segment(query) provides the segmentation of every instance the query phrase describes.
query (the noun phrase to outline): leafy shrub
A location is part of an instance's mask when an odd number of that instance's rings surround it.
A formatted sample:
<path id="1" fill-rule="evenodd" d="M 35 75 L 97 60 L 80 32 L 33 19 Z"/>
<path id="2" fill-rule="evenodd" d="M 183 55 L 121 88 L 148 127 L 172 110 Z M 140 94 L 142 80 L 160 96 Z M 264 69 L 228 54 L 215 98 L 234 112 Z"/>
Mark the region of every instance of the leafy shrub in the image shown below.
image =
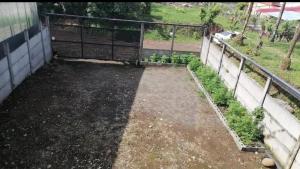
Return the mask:
<path id="1" fill-rule="evenodd" d="M 173 54 L 172 59 L 172 63 L 179 64 L 181 63 L 181 60 L 179 55 L 175 54 Z"/>
<path id="2" fill-rule="evenodd" d="M 263 120 L 264 116 L 264 112 L 263 108 L 259 107 L 253 110 L 251 114 L 253 115 L 255 119 L 254 120 L 255 123 L 258 124 Z"/>
<path id="3" fill-rule="evenodd" d="M 247 111 L 245 107 L 242 106 L 239 102 L 235 100 L 232 93 L 226 87 L 223 82 L 217 74 L 210 68 L 202 66 L 199 60 L 194 56 L 189 63 L 190 68 L 195 72 L 197 77 L 201 80 L 204 87 L 211 95 L 214 102 L 216 104 L 219 106 L 227 107 L 225 114 L 226 119 L 227 119 L 229 127 L 235 131 L 240 138 L 244 144 L 248 145 L 255 141 L 260 140 L 258 139 L 262 138 L 261 130 L 258 126 L 260 122 L 264 118 L 263 114 L 263 110 L 260 108 L 255 109 L 252 113 L 254 117 L 254 120 L 252 117 Z"/>
<path id="4" fill-rule="evenodd" d="M 180 58 L 180 62 L 183 64 L 188 64 L 190 60 L 190 55 L 183 54 L 185 55 L 181 55 Z"/>
<path id="5" fill-rule="evenodd" d="M 253 120 L 250 114 L 248 114 L 247 110 L 237 101 L 231 101 L 228 108 L 225 113 L 225 116 L 228 122 L 230 128 L 234 130 L 238 135 L 241 139 L 244 144 L 249 144 L 260 139 L 261 137 L 261 133 L 256 124 Z"/>
<path id="6" fill-rule="evenodd" d="M 152 62 L 156 62 L 160 61 L 160 56 L 155 53 L 156 54 L 151 55 L 150 58 L 151 63 Z"/>
<path id="7" fill-rule="evenodd" d="M 198 32 L 194 31 L 192 35 L 193 39 L 199 40 L 201 38 L 201 34 Z"/>
<path id="8" fill-rule="evenodd" d="M 195 54 L 191 53 L 189 55 L 189 60 L 188 58 L 189 62 L 194 58 L 198 58 L 197 57 Z"/>
<path id="9" fill-rule="evenodd" d="M 167 26 L 158 26 L 157 31 L 160 36 L 162 40 L 169 40 L 171 37 L 167 28 L 165 27 Z"/>
<path id="10" fill-rule="evenodd" d="M 164 54 L 161 58 L 161 63 L 170 63 L 171 60 L 170 57 L 169 57 L 165 55 Z"/>
<path id="11" fill-rule="evenodd" d="M 227 107 L 229 103 L 233 98 L 233 97 L 232 93 L 227 90 L 227 88 L 223 87 L 220 87 L 216 88 L 212 94 L 212 97 L 215 103 L 219 106 Z"/>
<path id="12" fill-rule="evenodd" d="M 196 71 L 198 67 L 202 66 L 202 64 L 199 59 L 195 57 L 191 57 L 191 61 L 190 59 L 188 66 L 189 64 L 189 66 L 192 71 Z"/>

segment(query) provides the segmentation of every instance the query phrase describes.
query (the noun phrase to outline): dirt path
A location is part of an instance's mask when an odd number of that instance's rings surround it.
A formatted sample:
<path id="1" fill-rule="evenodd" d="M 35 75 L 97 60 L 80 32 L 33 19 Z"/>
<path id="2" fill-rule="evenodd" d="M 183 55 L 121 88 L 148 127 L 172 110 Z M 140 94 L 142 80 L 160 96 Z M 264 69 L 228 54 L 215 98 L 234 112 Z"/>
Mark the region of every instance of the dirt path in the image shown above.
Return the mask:
<path id="1" fill-rule="evenodd" d="M 0 107 L 0 129 L 1 133 L 0 140 L 1 151 L 0 158 L 0 168 L 130 168 L 134 169 L 143 168 L 200 168 L 237 169 L 246 168 L 252 169 L 261 168 L 259 164 L 261 156 L 253 153 L 245 153 L 239 152 L 231 137 L 227 132 L 205 99 L 197 94 L 196 86 L 184 68 L 148 67 L 145 69 L 130 66 L 56 61 L 47 68 L 42 69 L 28 79 L 14 91 L 10 97 Z"/>
<path id="2" fill-rule="evenodd" d="M 161 49 L 170 50 L 171 46 L 171 41 L 158 41 L 145 39 L 143 43 L 143 48 L 152 49 Z M 174 50 L 183 51 L 199 52 L 200 50 L 200 45 L 201 43 L 199 39 L 199 43 L 184 43 L 174 42 Z"/>
<path id="3" fill-rule="evenodd" d="M 130 115 L 130 121 L 126 128 L 119 150 L 117 159 L 114 167 L 117 168 L 173 168 L 195 168 L 200 169 L 216 168 L 223 169 L 260 168 L 259 161 L 260 157 L 251 153 L 243 153 L 239 152 L 231 137 L 227 132 L 203 96 L 200 98 L 194 83 L 189 76 L 185 68 L 168 68 L 148 67 L 143 74 Z"/>

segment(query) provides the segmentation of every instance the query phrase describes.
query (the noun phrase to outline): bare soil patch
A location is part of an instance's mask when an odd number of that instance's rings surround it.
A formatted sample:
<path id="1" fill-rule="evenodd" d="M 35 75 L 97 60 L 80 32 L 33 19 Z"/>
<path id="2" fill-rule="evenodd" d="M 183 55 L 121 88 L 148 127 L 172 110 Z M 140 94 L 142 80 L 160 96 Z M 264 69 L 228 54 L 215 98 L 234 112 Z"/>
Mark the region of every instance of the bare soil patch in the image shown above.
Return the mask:
<path id="1" fill-rule="evenodd" d="M 170 50 L 171 46 L 171 41 L 163 41 L 153 40 L 145 39 L 143 42 L 143 48 L 152 49 L 159 49 Z M 199 43 L 190 43 L 192 42 L 186 43 L 174 42 L 174 50 L 181 51 L 199 52 L 200 50 L 200 48 L 201 44 L 199 40 Z"/>
<path id="2" fill-rule="evenodd" d="M 49 66 L 43 68 L 23 82 L 0 107 L 0 145 L 1 149 L 0 158 L 0 168 L 134 168 L 201 168 L 236 169 L 247 168 L 252 169 L 261 168 L 260 163 L 261 155 L 239 152 L 233 140 L 207 102 L 201 95 L 197 94 L 197 87 L 184 67 L 166 67 L 148 66 L 144 68 L 137 68 L 133 66 L 101 63 L 71 62 L 54 60 Z"/>

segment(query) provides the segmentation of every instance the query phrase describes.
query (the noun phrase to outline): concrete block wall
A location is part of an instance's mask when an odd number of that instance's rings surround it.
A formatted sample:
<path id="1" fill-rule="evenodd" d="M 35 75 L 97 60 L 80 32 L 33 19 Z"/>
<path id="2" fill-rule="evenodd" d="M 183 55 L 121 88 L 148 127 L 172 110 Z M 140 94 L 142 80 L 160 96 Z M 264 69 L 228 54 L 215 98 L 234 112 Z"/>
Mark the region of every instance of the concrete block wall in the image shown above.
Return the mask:
<path id="1" fill-rule="evenodd" d="M 0 60 L 0 102 L 6 98 L 11 92 L 12 91 L 11 80 L 10 73 L 8 67 L 8 62 L 7 57 L 5 57 Z"/>
<path id="2" fill-rule="evenodd" d="M 5 57 L 0 60 L 0 103 L 2 103 L 5 98 L 13 91 L 13 89 L 23 82 L 23 80 L 27 77 L 32 73 L 36 72 L 40 67 L 51 60 L 52 56 L 51 44 L 49 30 L 46 26 L 43 30 L 21 45 L 16 49 L 8 53 Z"/>
<path id="3" fill-rule="evenodd" d="M 300 122 L 287 110 L 273 98 L 269 95 L 267 95 L 265 100 L 263 106 L 266 111 L 265 113 L 265 117 L 263 121 L 264 127 L 264 141 L 266 146 L 270 149 L 274 156 L 283 167 L 285 167 L 295 146 L 300 135 Z M 254 110 L 255 108 L 259 106 L 264 94 L 264 86 L 262 86 L 244 72 L 242 71 L 237 85 L 236 92 L 236 98 L 250 111 Z M 220 72 L 220 76 L 228 88 L 234 89 L 236 83 L 239 70 L 239 65 L 235 64 L 230 60 L 226 54 L 225 54 L 222 61 Z M 220 63 L 222 53 L 222 49 L 218 46 L 211 42 L 207 60 L 207 65 L 217 71 Z M 200 56 L 203 63 L 205 63 L 209 41 L 208 38 L 204 38 L 204 41 Z M 300 168 L 300 156 L 299 153 L 293 165 L 293 168 Z"/>

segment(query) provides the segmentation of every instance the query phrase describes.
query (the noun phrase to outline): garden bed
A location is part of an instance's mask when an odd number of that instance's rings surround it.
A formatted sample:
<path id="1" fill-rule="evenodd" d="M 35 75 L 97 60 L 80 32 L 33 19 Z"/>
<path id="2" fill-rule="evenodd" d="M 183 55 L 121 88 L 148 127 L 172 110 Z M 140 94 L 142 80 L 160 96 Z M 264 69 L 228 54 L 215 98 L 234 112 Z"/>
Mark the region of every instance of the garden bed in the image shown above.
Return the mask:
<path id="1" fill-rule="evenodd" d="M 170 56 L 164 55 L 159 55 L 155 53 L 154 54 L 148 57 L 149 58 L 144 58 L 144 62 L 143 60 L 142 63 L 150 65 L 179 65 L 184 66 L 190 62 L 191 58 L 193 58 L 195 55 L 191 53 L 189 54 L 180 54 L 180 55 L 175 53 Z"/>
<path id="2" fill-rule="evenodd" d="M 194 57 L 189 59 L 188 69 L 201 91 L 202 90 L 212 106 L 216 112 L 220 119 L 226 127 L 236 143 L 239 149 L 243 151 L 264 151 L 264 148 L 260 142 L 263 138 L 262 131 L 262 126 L 261 122 L 264 117 L 264 110 L 258 107 L 253 112 L 248 112 L 246 108 L 239 102 L 235 98 L 233 93 L 226 87 L 224 83 L 221 79 L 216 72 L 202 64 L 198 58 Z"/>
<path id="3" fill-rule="evenodd" d="M 239 149 L 239 150 L 243 151 L 254 152 L 263 152 L 265 151 L 265 147 L 259 142 L 255 142 L 254 144 L 250 145 L 245 145 L 241 140 L 237 133 L 228 126 L 228 123 L 225 116 L 223 114 L 219 107 L 213 102 L 213 100 L 209 94 L 203 86 L 201 82 L 196 76 L 194 72 L 187 66 L 187 69 L 193 78 L 198 87 L 204 94 L 208 100 L 209 103 L 212 107 L 216 113 L 219 118 L 222 122 L 226 128 L 227 130 L 233 138 L 234 141 Z M 225 110 L 223 107 L 223 111 Z"/>

